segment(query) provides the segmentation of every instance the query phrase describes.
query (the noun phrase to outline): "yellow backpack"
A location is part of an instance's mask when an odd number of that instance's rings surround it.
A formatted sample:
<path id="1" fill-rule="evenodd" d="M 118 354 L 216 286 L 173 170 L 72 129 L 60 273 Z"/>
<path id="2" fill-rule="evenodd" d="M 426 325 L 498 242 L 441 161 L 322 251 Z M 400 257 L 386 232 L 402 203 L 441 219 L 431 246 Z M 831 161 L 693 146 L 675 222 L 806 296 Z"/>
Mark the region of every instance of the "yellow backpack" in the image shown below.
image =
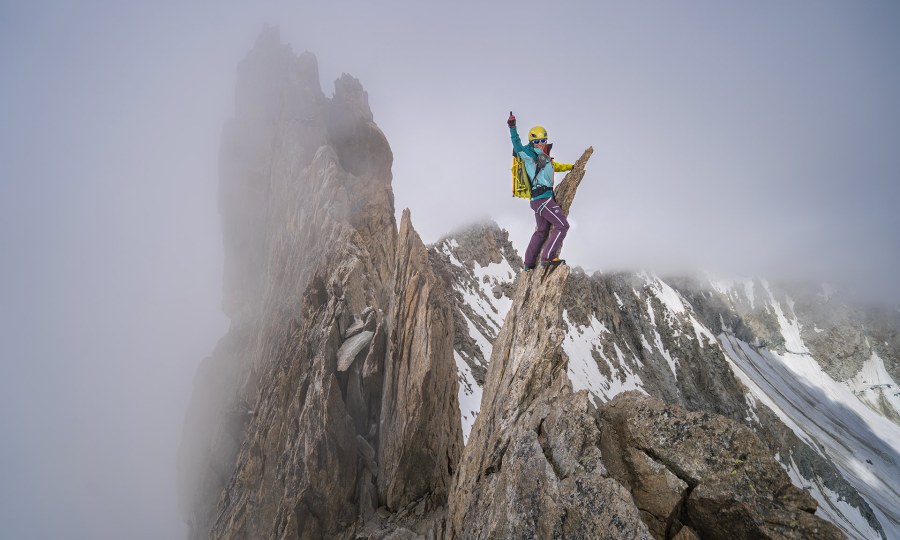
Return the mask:
<path id="1" fill-rule="evenodd" d="M 529 199 L 531 198 L 531 183 L 525 168 L 524 161 L 513 153 L 513 158 L 511 171 L 512 175 L 512 195 L 515 197 Z"/>

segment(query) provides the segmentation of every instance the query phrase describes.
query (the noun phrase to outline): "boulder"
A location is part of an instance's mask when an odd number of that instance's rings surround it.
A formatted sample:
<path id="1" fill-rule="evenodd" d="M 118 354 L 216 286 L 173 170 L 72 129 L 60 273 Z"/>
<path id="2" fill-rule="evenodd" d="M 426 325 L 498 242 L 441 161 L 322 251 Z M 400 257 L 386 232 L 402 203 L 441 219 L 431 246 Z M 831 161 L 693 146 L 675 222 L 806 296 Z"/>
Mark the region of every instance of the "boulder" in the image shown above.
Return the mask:
<path id="1" fill-rule="evenodd" d="M 814 515 L 817 505 L 810 495 L 794 486 L 767 447 L 750 428 L 721 416 L 689 411 L 636 392 L 621 394 L 600 408 L 602 450 L 611 475 L 628 487 L 656 539 L 670 538 L 673 525 L 687 524 L 703 538 L 846 538 L 838 528 Z"/>

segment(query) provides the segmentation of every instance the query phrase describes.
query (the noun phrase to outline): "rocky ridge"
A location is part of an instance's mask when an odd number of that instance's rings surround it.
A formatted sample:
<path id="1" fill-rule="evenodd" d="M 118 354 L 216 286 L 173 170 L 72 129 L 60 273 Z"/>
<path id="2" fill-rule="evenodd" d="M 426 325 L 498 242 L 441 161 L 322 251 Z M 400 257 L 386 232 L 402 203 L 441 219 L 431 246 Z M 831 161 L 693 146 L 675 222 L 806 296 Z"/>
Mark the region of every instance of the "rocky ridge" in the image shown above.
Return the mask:
<path id="1" fill-rule="evenodd" d="M 588 275 L 568 267 L 516 275 L 521 264 L 504 231 L 491 224 L 472 226 L 426 248 L 415 232 L 407 210 L 398 228 L 394 219 L 390 148 L 375 124 L 360 82 L 342 75 L 330 99 L 321 93 L 314 56 L 295 54 L 268 28 L 239 69 L 235 115 L 223 132 L 220 202 L 226 258 L 223 306 L 233 325 L 200 368 L 179 457 L 181 499 L 191 538 L 415 538 L 546 537 L 683 538 L 704 537 L 839 538 L 842 532 L 816 516 L 824 515 L 854 538 L 886 537 L 878 521 L 893 516 L 889 487 L 860 496 L 861 484 L 848 482 L 846 464 L 831 460 L 842 439 L 823 445 L 817 433 L 796 425 L 787 403 L 776 402 L 752 369 L 779 361 L 777 354 L 797 354 L 794 328 L 803 340 L 805 328 L 785 296 L 747 314 L 736 307 L 733 288 L 716 289 L 645 274 Z M 876 336 L 886 345 L 868 346 L 886 360 L 863 362 L 864 378 L 890 376 L 894 331 L 883 323 Z M 559 187 L 558 198 L 567 213 L 590 156 L 590 148 Z M 867 455 L 885 472 L 896 466 L 892 446 L 873 445 Z M 864 358 L 867 334 L 843 356 Z M 889 396 L 868 405 L 893 407 Z"/>
<path id="2" fill-rule="evenodd" d="M 722 415 L 746 425 L 758 433 L 796 485 L 810 491 L 819 504 L 818 514 L 839 525 L 848 535 L 858 538 L 885 537 L 883 522 L 891 529 L 895 487 L 876 478 L 889 478 L 897 474 L 896 443 L 891 444 L 891 427 L 867 416 L 865 410 L 825 409 L 819 413 L 802 404 L 832 402 L 820 391 L 803 390 L 811 383 L 799 383 L 797 374 L 781 372 L 777 378 L 791 385 L 787 390 L 755 383 L 746 375 L 760 372 L 751 363 L 740 361 L 740 346 L 728 344 L 741 342 L 751 351 L 779 350 L 775 343 L 784 343 L 791 326 L 804 333 L 807 326 L 813 327 L 785 287 L 757 280 L 756 310 L 766 317 L 755 320 L 733 308 L 731 302 L 741 297 L 748 308 L 745 283 L 735 282 L 729 287 L 708 278 L 663 278 L 647 273 L 586 274 L 578 268 L 571 269 L 568 286 L 578 292 L 564 299 L 563 316 L 565 335 L 562 346 L 569 358 L 568 375 L 575 390 L 588 389 L 593 403 L 601 404 L 628 390 L 637 390 L 691 410 Z M 842 394 L 866 409 L 865 395 L 845 387 Z M 779 359 L 773 354 L 759 360 L 782 366 L 791 359 Z M 875 475 L 859 474 L 855 459 L 862 461 Z M 794 395 L 793 402 L 773 403 L 783 395 Z M 808 355 L 796 359 L 814 366 L 815 357 Z M 464 241 L 454 237 L 443 240 L 438 246 Z M 866 393 L 889 391 L 884 385 Z M 850 444 L 856 450 L 840 450 Z M 779 323 L 778 309 L 784 316 Z"/>
<path id="3" fill-rule="evenodd" d="M 335 84 L 334 96 L 326 99 L 320 88 L 315 58 L 307 52 L 298 56 L 281 43 L 276 29 L 266 28 L 238 70 L 235 115 L 223 130 L 220 201 L 225 251 L 224 309 L 232 320 L 231 329 L 199 371 L 179 453 L 180 495 L 191 538 L 346 538 L 367 527 L 375 531 L 442 529 L 442 510 L 462 443 L 451 342 L 447 293 L 430 270 L 427 253 L 405 213 L 398 235 L 391 188 L 391 152 L 369 109 L 366 95 L 358 81 L 344 74 Z"/>
<path id="4" fill-rule="evenodd" d="M 663 538 L 697 533 L 720 539 L 743 531 L 745 537 L 766 535 L 779 538 L 844 537 L 834 526 L 814 516 L 816 501 L 794 486 L 752 431 L 727 419 L 706 414 L 692 416 L 680 409 L 634 393 L 622 395 L 598 410 L 586 389 L 574 393 L 568 373 L 570 359 L 563 345 L 569 324 L 564 317 L 564 308 L 580 295 L 568 267 L 535 270 L 518 276 L 513 304 L 493 345 L 480 413 L 476 418 L 450 498 L 449 514 L 452 537 L 469 538 L 544 537 Z M 722 479 L 718 442 L 725 439 L 741 450 L 741 466 L 732 467 L 730 476 Z M 565 178 L 558 192 L 567 212 L 589 153 L 585 154 L 571 177 Z M 740 525 L 728 525 L 710 508 L 733 509 Z M 629 435 L 631 426 L 654 430 L 654 435 L 640 440 Z M 783 517 L 776 526 L 761 525 L 774 513 Z M 753 484 L 753 497 L 739 487 Z M 692 437 L 698 430 L 709 434 L 709 438 Z M 689 441 L 689 448 L 675 443 Z"/>

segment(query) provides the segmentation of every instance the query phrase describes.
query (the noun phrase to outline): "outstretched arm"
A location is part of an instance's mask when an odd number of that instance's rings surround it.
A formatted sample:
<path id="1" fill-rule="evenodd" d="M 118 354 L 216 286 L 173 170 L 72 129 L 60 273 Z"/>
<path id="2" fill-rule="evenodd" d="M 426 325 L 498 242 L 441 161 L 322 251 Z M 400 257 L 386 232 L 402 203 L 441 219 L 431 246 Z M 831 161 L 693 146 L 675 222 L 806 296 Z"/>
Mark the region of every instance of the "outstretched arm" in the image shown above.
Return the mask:
<path id="1" fill-rule="evenodd" d="M 566 164 L 553 161 L 553 170 L 556 172 L 563 172 L 572 170 L 574 166 L 571 164 Z"/>

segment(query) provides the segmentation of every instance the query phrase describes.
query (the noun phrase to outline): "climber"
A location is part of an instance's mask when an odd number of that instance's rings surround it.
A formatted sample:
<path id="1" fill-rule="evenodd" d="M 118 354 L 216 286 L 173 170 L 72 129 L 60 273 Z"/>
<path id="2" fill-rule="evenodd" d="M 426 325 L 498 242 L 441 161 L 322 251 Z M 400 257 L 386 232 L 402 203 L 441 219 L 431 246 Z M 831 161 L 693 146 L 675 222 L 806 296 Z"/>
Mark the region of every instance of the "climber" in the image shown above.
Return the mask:
<path id="1" fill-rule="evenodd" d="M 540 264 L 546 266 L 556 266 L 566 262 L 558 257 L 570 224 L 554 197 L 553 188 L 553 173 L 572 170 L 573 165 L 555 162 L 550 156 L 552 145 L 547 142 L 547 132 L 542 126 L 534 126 L 528 133 L 529 145 L 523 146 L 517 131 L 515 117 L 511 111 L 508 121 L 514 153 L 524 161 L 526 170 L 531 182 L 531 193 L 530 204 L 535 216 L 536 227 L 525 253 L 523 271 L 534 270 L 540 253 Z"/>

